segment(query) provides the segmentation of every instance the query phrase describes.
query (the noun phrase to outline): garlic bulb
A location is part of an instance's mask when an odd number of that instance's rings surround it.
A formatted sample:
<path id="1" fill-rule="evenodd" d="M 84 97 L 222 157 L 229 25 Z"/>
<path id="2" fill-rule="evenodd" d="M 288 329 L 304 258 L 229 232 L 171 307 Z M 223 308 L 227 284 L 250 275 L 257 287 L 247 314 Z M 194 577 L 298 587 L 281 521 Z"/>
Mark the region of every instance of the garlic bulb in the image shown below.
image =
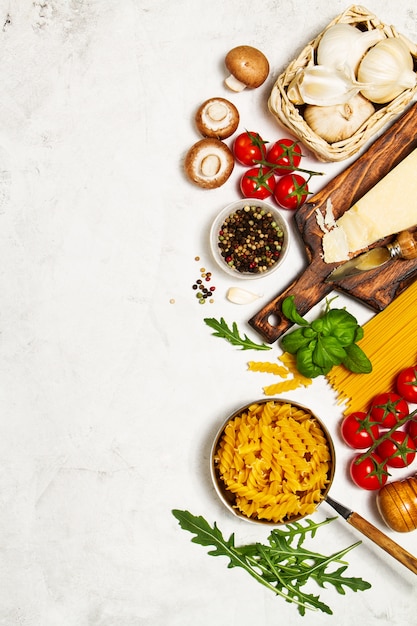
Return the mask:
<path id="1" fill-rule="evenodd" d="M 303 69 L 298 70 L 294 78 L 289 85 L 287 93 L 290 101 L 296 104 L 311 104 L 325 106 L 340 104 L 347 102 L 365 86 L 357 82 L 354 77 L 343 70 L 323 65 L 310 65 Z"/>
<path id="2" fill-rule="evenodd" d="M 358 71 L 358 82 L 367 83 L 366 87 L 360 90 L 363 95 L 374 103 L 384 104 L 391 101 L 406 89 L 415 87 L 417 82 L 417 76 L 413 69 L 413 60 L 409 48 L 401 38 L 385 38 L 366 53 L 360 64 Z"/>
<path id="3" fill-rule="evenodd" d="M 307 105 L 304 112 L 304 118 L 313 131 L 329 143 L 333 143 L 338 141 L 342 141 L 352 136 L 371 115 L 375 112 L 375 108 L 372 103 L 361 95 L 357 93 L 350 101 L 343 104 L 331 106 L 325 106 Z"/>
<path id="4" fill-rule="evenodd" d="M 356 74 L 360 61 L 367 50 L 385 37 L 381 29 L 374 29 L 367 31 L 362 31 L 350 24 L 342 23 L 338 23 L 329 27 L 324 33 L 317 47 L 317 64 L 340 69 L 348 68 Z"/>
<path id="5" fill-rule="evenodd" d="M 235 287 L 232 287 L 228 289 L 226 296 L 229 301 L 238 304 L 248 304 L 257 300 L 260 296 L 244 289 Z"/>

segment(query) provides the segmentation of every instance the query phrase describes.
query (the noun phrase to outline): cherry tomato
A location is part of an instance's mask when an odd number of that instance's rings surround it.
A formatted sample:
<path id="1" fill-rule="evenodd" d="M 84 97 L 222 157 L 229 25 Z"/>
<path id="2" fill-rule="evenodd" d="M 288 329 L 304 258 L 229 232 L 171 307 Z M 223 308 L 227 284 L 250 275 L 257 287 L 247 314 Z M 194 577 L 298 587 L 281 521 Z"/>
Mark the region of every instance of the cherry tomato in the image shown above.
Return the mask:
<path id="1" fill-rule="evenodd" d="M 370 413 L 372 421 L 376 422 L 384 428 L 392 428 L 396 423 L 409 414 L 409 408 L 407 402 L 399 395 L 393 392 L 387 392 L 376 395 L 371 402 Z"/>
<path id="2" fill-rule="evenodd" d="M 240 188 L 244 197 L 251 198 L 265 199 L 271 196 L 275 187 L 275 178 L 272 171 L 262 166 L 252 168 L 245 172 L 240 181 Z"/>
<path id="3" fill-rule="evenodd" d="M 260 161 L 265 159 L 266 153 L 265 142 L 257 132 L 246 131 L 245 132 L 237 136 L 233 145 L 233 152 L 237 161 L 243 165 L 250 166 L 255 165 Z"/>
<path id="4" fill-rule="evenodd" d="M 379 428 L 376 423 L 372 423 L 366 413 L 357 411 L 349 414 L 343 419 L 341 426 L 341 434 L 346 444 L 355 449 L 365 449 L 371 446 L 374 441 L 379 437 Z"/>
<path id="5" fill-rule="evenodd" d="M 414 442 L 407 432 L 399 430 L 393 432 L 390 436 L 379 444 L 376 451 L 383 461 L 384 459 L 389 467 L 402 468 L 406 467 L 412 463 L 416 455 L 416 447 Z"/>
<path id="6" fill-rule="evenodd" d="M 402 396 L 406 401 L 413 403 L 417 403 L 417 367 L 409 367 L 402 370 L 398 375 L 396 379 L 396 387 L 398 394 Z"/>
<path id="7" fill-rule="evenodd" d="M 361 461 L 357 462 L 361 456 L 361 454 L 356 455 L 352 460 L 350 466 L 350 474 L 353 481 L 357 486 L 367 490 L 376 490 L 382 487 L 387 482 L 388 474 L 386 467 L 386 463 L 375 453 L 370 453 L 372 454 Z"/>
<path id="8" fill-rule="evenodd" d="M 274 168 L 275 174 L 279 176 L 291 173 L 295 169 L 297 169 L 300 163 L 302 155 L 301 149 L 299 143 L 290 139 L 285 138 L 277 141 L 268 149 L 266 157 L 267 164 L 273 164 L 281 167 Z"/>
<path id="9" fill-rule="evenodd" d="M 417 448 L 417 417 L 416 419 L 412 419 L 408 422 L 407 423 L 407 431 L 409 435 L 413 440 Z"/>
<path id="10" fill-rule="evenodd" d="M 309 192 L 307 182 L 300 174 L 285 174 L 279 178 L 276 183 L 274 193 L 274 197 L 277 203 L 283 208 L 289 210 L 295 210 L 303 205 Z"/>

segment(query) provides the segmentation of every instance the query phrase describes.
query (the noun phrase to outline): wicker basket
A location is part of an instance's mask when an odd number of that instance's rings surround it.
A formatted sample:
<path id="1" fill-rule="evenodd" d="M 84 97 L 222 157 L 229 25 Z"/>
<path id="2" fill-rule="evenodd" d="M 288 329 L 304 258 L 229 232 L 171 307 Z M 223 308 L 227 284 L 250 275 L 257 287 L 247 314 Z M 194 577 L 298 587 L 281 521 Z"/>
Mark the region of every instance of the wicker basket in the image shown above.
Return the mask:
<path id="1" fill-rule="evenodd" d="M 324 31 L 303 49 L 298 58 L 291 62 L 283 74 L 279 76 L 274 85 L 268 101 L 269 109 L 281 124 L 287 128 L 310 150 L 316 155 L 319 160 L 327 162 L 344 160 L 356 154 L 366 142 L 376 134 L 378 130 L 402 112 L 413 98 L 417 90 L 417 86 L 406 90 L 386 105 L 375 105 L 375 112 L 352 136 L 347 139 L 333 143 L 328 143 L 314 132 L 303 118 L 303 106 L 296 106 L 289 99 L 287 93 L 288 87 L 299 69 L 315 62 L 315 53 Z M 386 37 L 399 37 L 394 27 L 382 24 L 378 18 L 362 6 L 353 5 L 332 21 L 328 27 L 340 22 L 354 25 L 364 30 L 381 29 Z M 410 51 L 413 55 L 416 69 L 416 47 Z M 411 49 L 415 44 L 410 44 Z"/>

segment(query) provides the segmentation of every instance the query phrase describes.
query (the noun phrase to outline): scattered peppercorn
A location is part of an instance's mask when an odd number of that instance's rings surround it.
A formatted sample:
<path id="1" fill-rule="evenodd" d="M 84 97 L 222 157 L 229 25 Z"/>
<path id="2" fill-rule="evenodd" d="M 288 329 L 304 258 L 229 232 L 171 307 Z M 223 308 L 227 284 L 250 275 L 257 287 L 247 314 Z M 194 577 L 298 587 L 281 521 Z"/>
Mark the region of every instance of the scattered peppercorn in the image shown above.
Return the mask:
<path id="1" fill-rule="evenodd" d="M 284 239 L 283 231 L 271 212 L 248 204 L 244 208 L 236 210 L 225 219 L 218 232 L 218 245 L 222 256 L 227 264 L 232 268 L 241 273 L 263 273 L 272 267 L 280 257 Z"/>
<path id="2" fill-rule="evenodd" d="M 197 292 L 196 297 L 201 305 L 208 301 L 212 304 L 214 302 L 213 293 L 216 287 L 212 286 L 209 288 L 204 285 L 203 282 L 210 282 L 212 278 L 212 274 L 209 270 L 208 272 L 205 267 L 200 267 L 200 275 L 199 277 L 192 286 L 192 289 Z M 200 257 L 196 256 L 194 261 L 200 261 Z"/>

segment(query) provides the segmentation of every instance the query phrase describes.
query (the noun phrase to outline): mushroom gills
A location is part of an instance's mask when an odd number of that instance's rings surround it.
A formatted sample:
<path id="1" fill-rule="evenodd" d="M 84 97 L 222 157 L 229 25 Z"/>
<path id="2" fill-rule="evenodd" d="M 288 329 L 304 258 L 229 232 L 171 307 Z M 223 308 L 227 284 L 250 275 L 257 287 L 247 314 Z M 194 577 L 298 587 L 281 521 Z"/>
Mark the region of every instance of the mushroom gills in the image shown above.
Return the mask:
<path id="1" fill-rule="evenodd" d="M 212 177 L 216 176 L 219 172 L 221 168 L 221 161 L 218 155 L 214 154 L 209 154 L 203 158 L 200 165 L 200 170 L 202 175 L 208 177 Z"/>

